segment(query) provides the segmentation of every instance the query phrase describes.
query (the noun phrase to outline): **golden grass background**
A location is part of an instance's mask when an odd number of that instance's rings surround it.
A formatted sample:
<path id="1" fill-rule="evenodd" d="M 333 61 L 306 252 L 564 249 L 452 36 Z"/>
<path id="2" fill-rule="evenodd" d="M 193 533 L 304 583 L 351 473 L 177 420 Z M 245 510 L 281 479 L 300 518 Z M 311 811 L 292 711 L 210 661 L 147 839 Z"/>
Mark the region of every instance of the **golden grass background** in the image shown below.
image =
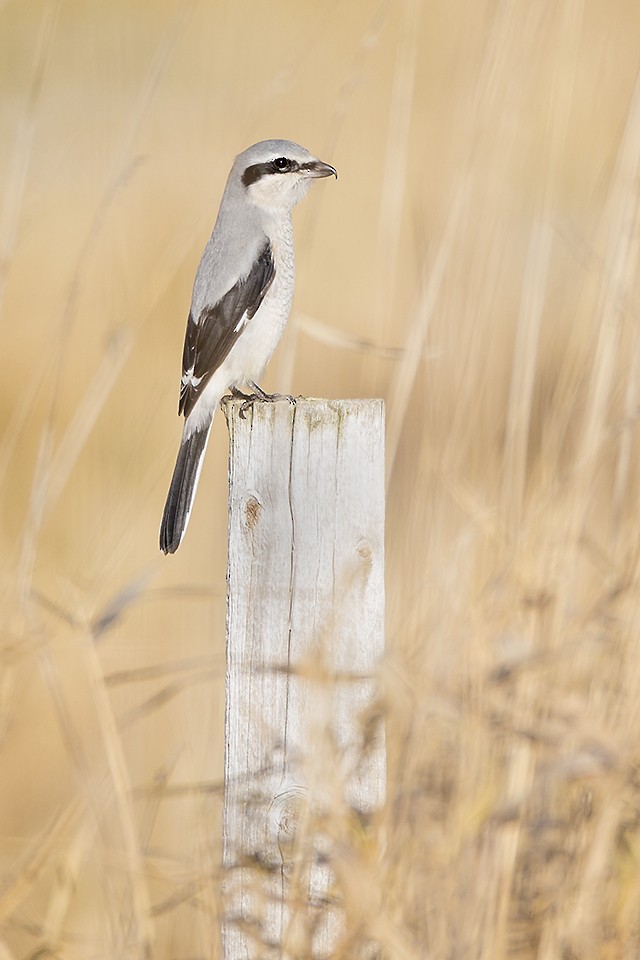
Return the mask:
<path id="1" fill-rule="evenodd" d="M 0 958 L 218 957 L 226 536 L 226 434 L 222 416 L 216 423 L 189 536 L 174 559 L 157 557 L 157 529 L 180 431 L 176 410 L 180 355 L 191 285 L 233 155 L 264 136 L 292 137 L 338 167 L 340 180 L 320 183 L 296 213 L 298 280 L 293 318 L 264 386 L 327 397 L 384 396 L 388 415 L 387 657 L 381 668 L 389 752 L 388 804 L 369 843 L 336 821 L 342 852 L 338 873 L 351 935 L 340 956 L 399 958 L 634 958 L 640 951 L 640 620 L 638 192 L 640 183 L 640 8 L 634 0 L 569 0 L 219 3 L 4 0 L 0 5 L 0 295 L 2 350 L 0 425 L 2 639 L 0 649 Z"/>

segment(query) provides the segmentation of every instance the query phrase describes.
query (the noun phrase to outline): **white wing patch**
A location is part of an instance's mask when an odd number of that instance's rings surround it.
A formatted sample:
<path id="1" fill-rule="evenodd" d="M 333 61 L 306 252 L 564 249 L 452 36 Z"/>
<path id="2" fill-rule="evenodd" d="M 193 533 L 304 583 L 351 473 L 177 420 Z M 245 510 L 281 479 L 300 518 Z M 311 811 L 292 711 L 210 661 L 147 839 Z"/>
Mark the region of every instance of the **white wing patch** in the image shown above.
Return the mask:
<path id="1" fill-rule="evenodd" d="M 198 377 L 194 376 L 194 367 L 193 365 L 182 375 L 181 380 L 183 387 L 196 387 L 199 385 L 203 378 L 202 376 Z"/>

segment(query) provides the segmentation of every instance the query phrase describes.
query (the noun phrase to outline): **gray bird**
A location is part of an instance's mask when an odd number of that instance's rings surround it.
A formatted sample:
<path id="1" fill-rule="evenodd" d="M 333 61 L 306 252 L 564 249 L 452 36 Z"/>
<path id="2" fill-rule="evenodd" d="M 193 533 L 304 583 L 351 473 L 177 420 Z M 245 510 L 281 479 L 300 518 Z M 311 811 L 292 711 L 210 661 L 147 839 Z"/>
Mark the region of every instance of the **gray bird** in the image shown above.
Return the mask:
<path id="1" fill-rule="evenodd" d="M 187 528 L 213 418 L 220 400 L 227 390 L 237 391 L 246 384 L 258 397 L 269 399 L 257 384 L 283 332 L 290 310 L 294 287 L 294 257 L 291 210 L 306 194 L 312 179 L 338 175 L 334 167 L 319 160 L 298 144 L 284 140 L 267 140 L 255 144 L 237 156 L 229 174 L 214 229 L 204 251 L 195 278 L 183 352 L 179 413 L 185 417 L 182 439 L 160 527 L 160 548 L 165 554 L 176 552 Z"/>

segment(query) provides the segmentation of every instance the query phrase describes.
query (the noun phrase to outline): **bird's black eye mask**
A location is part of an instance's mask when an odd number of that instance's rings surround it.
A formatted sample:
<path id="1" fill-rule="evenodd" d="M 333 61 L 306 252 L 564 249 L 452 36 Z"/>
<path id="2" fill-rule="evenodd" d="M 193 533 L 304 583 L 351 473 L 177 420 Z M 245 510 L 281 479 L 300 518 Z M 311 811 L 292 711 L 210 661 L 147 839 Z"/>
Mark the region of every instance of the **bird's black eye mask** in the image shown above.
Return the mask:
<path id="1" fill-rule="evenodd" d="M 256 182 L 264 176 L 275 174 L 296 172 L 305 168 L 306 164 L 300 164 L 296 161 L 285 157 L 279 157 L 270 161 L 253 164 L 246 168 L 242 176 L 242 181 L 245 187 L 247 187 Z"/>

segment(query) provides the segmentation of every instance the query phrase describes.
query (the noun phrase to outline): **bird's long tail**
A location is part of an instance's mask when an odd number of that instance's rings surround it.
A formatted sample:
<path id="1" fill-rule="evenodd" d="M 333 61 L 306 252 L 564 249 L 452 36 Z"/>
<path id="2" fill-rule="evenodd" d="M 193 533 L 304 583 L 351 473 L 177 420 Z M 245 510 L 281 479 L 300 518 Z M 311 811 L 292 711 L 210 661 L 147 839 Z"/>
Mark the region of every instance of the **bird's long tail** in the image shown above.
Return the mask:
<path id="1" fill-rule="evenodd" d="M 160 530 L 160 548 L 166 554 L 175 552 L 180 545 L 188 524 L 211 428 L 211 421 L 201 429 L 195 430 L 183 438 L 178 454 L 162 518 Z"/>

